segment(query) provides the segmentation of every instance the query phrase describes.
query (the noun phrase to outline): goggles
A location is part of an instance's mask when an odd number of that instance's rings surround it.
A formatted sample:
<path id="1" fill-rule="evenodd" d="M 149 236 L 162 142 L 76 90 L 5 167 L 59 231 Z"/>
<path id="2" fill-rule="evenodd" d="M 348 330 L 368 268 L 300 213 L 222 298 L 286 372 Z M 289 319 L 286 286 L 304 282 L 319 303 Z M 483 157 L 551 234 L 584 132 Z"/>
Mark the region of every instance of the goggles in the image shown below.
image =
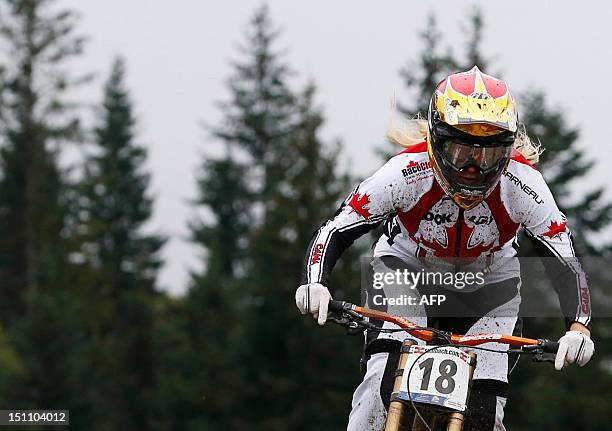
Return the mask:
<path id="1" fill-rule="evenodd" d="M 456 139 L 445 139 L 441 145 L 442 155 L 445 161 L 457 170 L 461 170 L 471 165 L 478 167 L 485 175 L 489 173 L 498 167 L 500 162 L 510 156 L 512 149 L 512 145 L 508 143 L 487 143 L 486 146 L 473 143 L 469 143 Z"/>

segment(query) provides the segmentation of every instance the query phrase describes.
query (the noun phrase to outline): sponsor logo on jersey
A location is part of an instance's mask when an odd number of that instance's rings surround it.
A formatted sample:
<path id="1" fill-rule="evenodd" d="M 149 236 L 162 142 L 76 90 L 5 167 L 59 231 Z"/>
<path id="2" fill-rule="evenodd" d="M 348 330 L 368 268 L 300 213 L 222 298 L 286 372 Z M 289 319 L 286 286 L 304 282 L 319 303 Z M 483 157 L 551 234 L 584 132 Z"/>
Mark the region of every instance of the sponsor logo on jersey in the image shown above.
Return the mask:
<path id="1" fill-rule="evenodd" d="M 429 221 L 433 221 L 438 226 L 446 223 L 450 223 L 453 221 L 452 216 L 454 215 L 449 213 L 443 214 L 438 213 L 434 214 L 433 212 L 429 211 L 430 212 L 427 212 L 423 218 L 423 220 Z"/>
<path id="2" fill-rule="evenodd" d="M 351 198 L 348 205 L 358 214 L 364 218 L 365 220 L 369 220 L 371 214 L 365 206 L 370 202 L 368 194 L 361 195 L 356 192 Z"/>
<path id="3" fill-rule="evenodd" d="M 558 237 L 558 239 L 561 239 L 561 234 L 566 233 L 567 229 L 567 221 L 564 220 L 559 223 L 553 220 L 548 227 L 547 231 L 542 234 L 551 239 Z"/>
<path id="4" fill-rule="evenodd" d="M 519 178 L 508 171 L 505 171 L 504 175 L 513 183 L 517 186 L 526 194 L 534 200 L 537 204 L 541 204 L 545 201 L 538 195 L 538 193 L 532 189 L 529 185 L 523 183 Z"/>
<path id="5" fill-rule="evenodd" d="M 313 255 L 311 261 L 311 265 L 314 265 L 320 263 L 321 258 L 323 249 L 325 245 L 321 243 L 317 243 L 315 247 Z"/>
<path id="6" fill-rule="evenodd" d="M 427 171 L 431 169 L 431 164 L 429 161 L 423 162 L 416 162 L 413 160 L 411 160 L 402 171 L 403 177 L 408 178 L 414 175 Z"/>
<path id="7" fill-rule="evenodd" d="M 486 216 L 487 215 L 482 215 L 478 216 L 472 215 L 467 218 L 467 220 L 471 222 L 472 224 L 477 226 L 479 225 L 486 224 L 490 224 L 492 223 L 494 219 L 492 215 Z"/>
<path id="8" fill-rule="evenodd" d="M 581 311 L 585 314 L 589 314 L 590 310 L 590 302 L 589 289 L 585 287 L 580 288 L 581 294 Z"/>

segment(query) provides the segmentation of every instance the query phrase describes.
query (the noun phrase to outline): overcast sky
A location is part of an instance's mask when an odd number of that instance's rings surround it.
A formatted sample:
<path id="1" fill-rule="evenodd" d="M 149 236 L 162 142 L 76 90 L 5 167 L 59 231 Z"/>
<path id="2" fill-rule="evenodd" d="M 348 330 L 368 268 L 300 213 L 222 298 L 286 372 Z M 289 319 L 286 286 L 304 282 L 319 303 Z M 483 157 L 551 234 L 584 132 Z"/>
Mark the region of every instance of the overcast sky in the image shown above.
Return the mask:
<path id="1" fill-rule="evenodd" d="M 580 147 L 598 159 L 598 165 L 579 188 L 609 182 L 612 158 L 610 77 L 612 69 L 612 2 L 591 0 L 575 1 L 428 1 L 282 0 L 269 0 L 272 19 L 282 30 L 279 47 L 287 49 L 287 61 L 298 73 L 296 85 L 314 78 L 319 88 L 318 102 L 324 107 L 327 120 L 323 133 L 324 138 L 341 138 L 344 143 L 344 162 L 357 175 L 367 175 L 377 168 L 380 160 L 372 156 L 373 147 L 381 143 L 389 120 L 390 99 L 394 95 L 405 101 L 405 93 L 398 72 L 421 48 L 417 34 L 422 30 L 429 12 L 435 12 L 446 42 L 459 54 L 465 42 L 462 31 L 472 6 L 479 5 L 485 15 L 485 32 L 482 46 L 485 56 L 494 58 L 492 73 L 500 73 L 516 94 L 532 86 L 544 90 L 551 102 L 565 110 L 571 125 L 581 127 Z M 86 54 L 80 61 L 81 70 L 102 72 L 94 84 L 86 90 L 85 97 L 91 101 L 100 100 L 101 85 L 114 55 L 121 54 L 128 60 L 128 83 L 136 106 L 140 142 L 149 148 L 149 168 L 153 175 L 152 190 L 156 197 L 155 215 L 151 227 L 172 237 L 164 251 L 167 263 L 161 275 L 161 285 L 175 294 L 184 291 L 188 280 L 188 269 L 197 267 L 197 251 L 186 242 L 186 221 L 195 214 L 187 201 L 196 195 L 194 173 L 205 153 L 214 153 L 214 144 L 200 124 L 217 124 L 221 116 L 214 102 L 228 99 L 224 82 L 232 70 L 230 60 L 240 58 L 237 45 L 244 41 L 244 31 L 259 0 L 62 0 L 61 4 L 81 12 L 79 31 L 89 37 Z M 612 186 L 607 195 L 612 200 Z"/>

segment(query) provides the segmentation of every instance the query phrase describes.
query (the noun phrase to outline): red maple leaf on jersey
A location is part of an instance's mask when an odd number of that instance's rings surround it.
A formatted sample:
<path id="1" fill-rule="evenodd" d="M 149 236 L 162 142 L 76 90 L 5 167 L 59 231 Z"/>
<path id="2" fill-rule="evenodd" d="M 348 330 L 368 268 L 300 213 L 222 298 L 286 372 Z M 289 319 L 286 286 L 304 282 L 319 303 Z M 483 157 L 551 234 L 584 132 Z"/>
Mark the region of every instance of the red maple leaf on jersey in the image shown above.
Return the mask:
<path id="1" fill-rule="evenodd" d="M 355 193 L 350 200 L 349 205 L 355 212 L 361 216 L 367 221 L 371 215 L 365 207 L 369 202 L 369 196 L 366 194 L 362 196 L 359 194 Z"/>
<path id="2" fill-rule="evenodd" d="M 560 234 L 565 233 L 566 231 L 567 221 L 563 221 L 560 223 L 555 222 L 557 221 L 551 221 L 549 228 L 548 226 L 548 231 L 544 232 L 543 235 L 548 237 L 552 239 L 553 238 L 558 235 L 560 239 Z"/>
<path id="3" fill-rule="evenodd" d="M 405 167 L 407 168 L 411 168 L 414 167 L 418 165 L 414 160 L 411 160 L 409 164 Z"/>

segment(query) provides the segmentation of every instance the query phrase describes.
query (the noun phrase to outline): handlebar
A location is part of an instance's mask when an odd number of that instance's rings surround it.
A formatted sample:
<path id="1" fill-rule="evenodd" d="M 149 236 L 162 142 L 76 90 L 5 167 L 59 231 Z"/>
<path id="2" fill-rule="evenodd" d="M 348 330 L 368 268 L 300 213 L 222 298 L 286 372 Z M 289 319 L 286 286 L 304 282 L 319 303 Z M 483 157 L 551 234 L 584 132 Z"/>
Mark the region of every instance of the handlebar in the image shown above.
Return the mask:
<path id="1" fill-rule="evenodd" d="M 557 352 L 559 348 L 559 343 L 557 342 L 546 340 L 542 340 L 545 342 L 542 344 L 542 348 L 543 352 L 548 353 L 557 353 Z"/>
<path id="2" fill-rule="evenodd" d="M 342 301 L 334 300 L 330 300 L 329 303 L 328 307 L 329 311 L 334 312 L 342 312 L 344 309 L 345 305 L 347 305 L 349 309 L 352 304 Z"/>
<path id="3" fill-rule="evenodd" d="M 344 301 L 330 300 L 328 307 L 329 311 L 341 314 L 344 319 L 331 319 L 335 322 L 347 327 L 353 333 L 359 326 L 363 329 L 378 329 L 368 322 L 367 318 L 390 322 L 398 326 L 409 334 L 424 341 L 430 341 L 439 338 L 439 331 L 432 328 L 421 327 L 402 317 L 393 315 L 380 311 L 358 306 Z M 448 334 L 444 337 L 452 345 L 474 346 L 490 342 L 495 342 L 523 348 L 524 353 L 533 353 L 537 354 L 548 353 L 556 353 L 559 347 L 559 343 L 545 339 L 534 339 L 509 335 L 489 333 L 470 335 Z"/>

